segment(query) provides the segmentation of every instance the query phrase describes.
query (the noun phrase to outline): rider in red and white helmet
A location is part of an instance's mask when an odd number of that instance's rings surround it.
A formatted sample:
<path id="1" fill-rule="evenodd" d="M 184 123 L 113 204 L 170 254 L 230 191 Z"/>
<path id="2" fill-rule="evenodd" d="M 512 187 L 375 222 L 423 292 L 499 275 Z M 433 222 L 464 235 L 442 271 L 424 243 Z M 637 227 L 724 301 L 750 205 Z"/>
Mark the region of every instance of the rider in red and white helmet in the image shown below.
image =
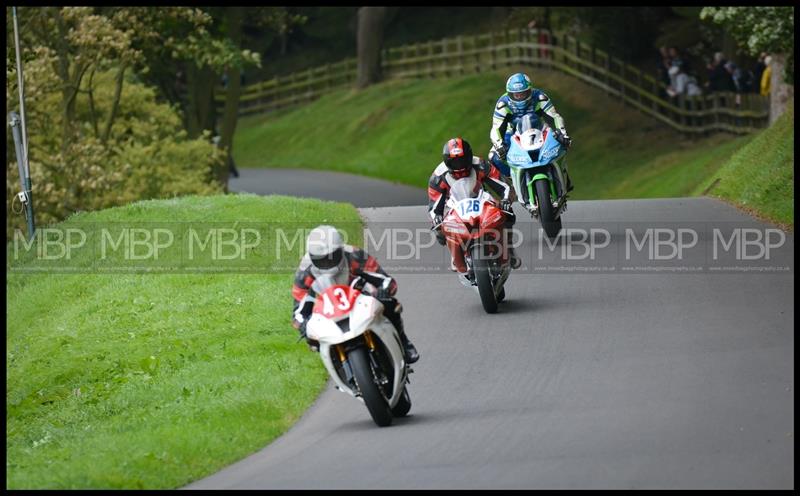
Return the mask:
<path id="1" fill-rule="evenodd" d="M 404 348 L 406 361 L 412 364 L 420 358 L 418 352 L 405 333 L 401 316 L 402 306 L 394 296 L 397 290 L 397 282 L 381 268 L 376 259 L 360 248 L 344 243 L 340 234 L 334 226 L 322 225 L 313 229 L 309 234 L 306 244 L 306 252 L 296 272 L 292 293 L 295 302 L 293 314 L 293 326 L 305 335 L 305 327 L 312 312 L 318 289 L 315 281 L 320 277 L 331 278 L 337 284 L 348 285 L 359 276 L 365 283 L 362 290 L 379 299 L 384 304 L 384 314 L 398 331 Z M 309 345 L 315 348 L 315 343 L 307 339 Z"/>
<path id="2" fill-rule="evenodd" d="M 428 193 L 429 199 L 428 212 L 435 227 L 442 223 L 445 205 L 450 188 L 457 180 L 465 178 L 472 178 L 500 199 L 499 203 L 500 209 L 505 212 L 507 220 L 506 227 L 507 244 L 512 269 L 521 267 L 521 261 L 516 255 L 511 242 L 511 228 L 514 224 L 516 219 L 512 209 L 513 189 L 504 180 L 499 170 L 492 164 L 473 154 L 470 144 L 460 137 L 449 139 L 444 145 L 442 153 L 443 160 L 435 169 L 430 177 L 428 185 Z M 466 267 L 460 267 L 451 260 L 451 270 L 462 273 L 466 271 Z M 445 238 L 441 232 L 437 230 L 437 239 L 441 245 L 445 245 Z"/>

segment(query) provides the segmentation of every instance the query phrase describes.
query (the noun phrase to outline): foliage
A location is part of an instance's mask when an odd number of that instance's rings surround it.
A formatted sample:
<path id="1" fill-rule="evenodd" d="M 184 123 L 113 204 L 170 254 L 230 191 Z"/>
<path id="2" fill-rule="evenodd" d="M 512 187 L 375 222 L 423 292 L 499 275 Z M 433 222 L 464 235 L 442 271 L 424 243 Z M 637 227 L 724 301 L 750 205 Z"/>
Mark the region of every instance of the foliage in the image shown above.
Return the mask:
<path id="1" fill-rule="evenodd" d="M 112 18 L 94 14 L 90 8 L 65 8 L 58 10 L 29 12 L 21 17 L 27 24 L 23 43 L 27 133 L 35 215 L 39 226 L 62 220 L 76 211 L 99 209 L 139 199 L 166 197 L 188 194 L 211 194 L 220 190 L 211 180 L 212 171 L 223 164 L 223 157 L 206 136 L 193 140 L 187 139 L 177 109 L 158 101 L 154 90 L 142 84 L 135 73 L 124 69 L 142 62 L 142 51 L 135 47 L 133 33 L 115 26 Z M 20 188 L 13 138 L 9 130 L 7 134 L 7 236 L 17 227 L 24 225 L 24 217 L 8 213 L 19 208 L 12 203 Z M 7 55 L 6 104 L 11 110 L 18 107 L 16 62 Z M 64 37 L 58 37 L 59 23 L 69 33 Z"/>
<path id="2" fill-rule="evenodd" d="M 784 74 L 785 81 L 789 84 L 793 84 L 794 46 L 794 6 L 744 6 L 742 7 L 704 7 L 699 15 L 701 19 L 712 21 L 723 26 L 739 44 L 745 47 L 751 55 L 757 55 L 762 52 L 786 54 L 786 66 Z"/>
<path id="3" fill-rule="evenodd" d="M 537 27 L 549 29 L 558 32 L 565 32 L 598 47 L 611 52 L 629 62 L 640 62 L 652 56 L 659 27 L 673 20 L 677 16 L 667 7 L 640 6 L 636 7 L 538 7 L 514 7 L 509 16 L 508 23 L 510 27 L 526 27 L 530 21 L 535 20 Z"/>

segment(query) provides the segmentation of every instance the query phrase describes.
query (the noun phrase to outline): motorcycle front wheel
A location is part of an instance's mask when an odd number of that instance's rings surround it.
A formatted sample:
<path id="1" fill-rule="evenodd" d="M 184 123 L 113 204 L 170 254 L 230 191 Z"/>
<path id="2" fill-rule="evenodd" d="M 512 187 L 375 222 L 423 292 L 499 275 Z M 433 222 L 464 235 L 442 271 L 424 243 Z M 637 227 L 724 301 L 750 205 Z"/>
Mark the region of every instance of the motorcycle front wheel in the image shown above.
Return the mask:
<path id="1" fill-rule="evenodd" d="M 382 394 L 374 379 L 370 364 L 370 361 L 365 348 L 356 348 L 348 353 L 348 359 L 350 363 L 356 383 L 361 393 L 362 398 L 374 422 L 381 427 L 389 426 L 393 421 L 392 412 Z"/>
<path id="2" fill-rule="evenodd" d="M 402 417 L 407 415 L 411 407 L 411 403 L 410 396 L 406 387 L 404 387 L 403 393 L 394 408 L 392 408 L 392 412 L 393 416 L 398 417 Z"/>
<path id="3" fill-rule="evenodd" d="M 547 180 L 541 179 L 536 181 L 535 186 L 536 194 L 539 210 L 540 221 L 545 232 L 548 238 L 552 239 L 556 237 L 562 228 L 561 218 L 555 219 L 555 211 L 552 204 L 550 190 L 550 185 Z"/>
<path id="4" fill-rule="evenodd" d="M 482 305 L 487 313 L 496 313 L 498 309 L 498 302 L 491 279 L 491 275 L 488 257 L 483 255 L 483 247 L 480 243 L 476 243 L 472 248 L 471 259 L 472 257 L 472 265 Z"/>

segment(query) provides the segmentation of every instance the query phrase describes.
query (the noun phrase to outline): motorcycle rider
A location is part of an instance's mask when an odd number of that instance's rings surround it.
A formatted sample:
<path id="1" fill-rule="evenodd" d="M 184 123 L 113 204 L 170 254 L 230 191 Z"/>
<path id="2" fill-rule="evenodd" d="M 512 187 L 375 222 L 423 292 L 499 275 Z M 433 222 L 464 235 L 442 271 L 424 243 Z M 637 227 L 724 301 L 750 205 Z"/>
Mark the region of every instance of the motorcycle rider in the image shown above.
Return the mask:
<path id="1" fill-rule="evenodd" d="M 490 163 L 474 155 L 470 144 L 460 137 L 449 139 L 444 145 L 442 153 L 443 159 L 435 169 L 430 177 L 428 185 L 428 193 L 429 199 L 428 212 L 436 229 L 437 241 L 444 246 L 446 242 L 445 237 L 441 232 L 440 226 L 443 220 L 444 210 L 450 188 L 457 180 L 469 177 L 474 179 L 477 183 L 492 191 L 500 198 L 500 209 L 506 214 L 505 234 L 507 247 L 512 268 L 516 269 L 521 266 L 521 261 L 516 255 L 511 241 L 512 229 L 516 219 L 512 209 L 511 195 L 513 190 L 502 178 L 500 171 Z M 454 259 L 451 252 L 451 270 L 458 272 L 465 280 L 467 270 L 462 259 Z"/>
<path id="2" fill-rule="evenodd" d="M 510 169 L 505 161 L 510 144 L 510 140 L 518 123 L 523 116 L 529 114 L 533 117 L 532 122 L 536 124 L 541 116 L 554 131 L 555 138 L 564 146 L 568 148 L 571 144 L 571 139 L 568 135 L 564 125 L 564 121 L 547 95 L 539 89 L 533 88 L 530 78 L 525 73 L 516 73 L 508 78 L 506 85 L 506 92 L 498 99 L 494 110 L 490 135 L 492 146 L 489 155 L 489 161 L 501 171 L 506 176 L 510 175 Z M 564 162 L 563 168 L 567 183 L 567 192 L 574 189 Z"/>
<path id="3" fill-rule="evenodd" d="M 320 225 L 310 232 L 306 242 L 306 251 L 296 272 L 292 295 L 295 301 L 293 313 L 293 325 L 305 337 L 305 329 L 312 312 L 317 293 L 314 281 L 321 276 L 331 277 L 337 284 L 349 285 L 355 278 L 361 278 L 364 284 L 362 291 L 379 299 L 384 306 L 384 314 L 397 330 L 404 348 L 405 358 L 408 363 L 415 363 L 419 358 L 419 354 L 405 333 L 401 316 L 402 306 L 394 296 L 397 290 L 397 282 L 381 268 L 376 259 L 360 248 L 344 243 L 337 229 L 329 225 Z M 318 351 L 317 342 L 306 338 L 309 345 L 314 351 Z"/>

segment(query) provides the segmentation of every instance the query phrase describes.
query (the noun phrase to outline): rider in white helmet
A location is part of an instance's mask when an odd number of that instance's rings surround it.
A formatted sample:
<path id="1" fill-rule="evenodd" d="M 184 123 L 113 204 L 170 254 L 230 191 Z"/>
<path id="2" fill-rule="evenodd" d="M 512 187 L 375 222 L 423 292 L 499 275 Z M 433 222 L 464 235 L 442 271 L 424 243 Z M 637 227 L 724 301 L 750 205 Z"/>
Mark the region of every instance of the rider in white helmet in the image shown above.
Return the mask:
<path id="1" fill-rule="evenodd" d="M 293 326 L 305 335 L 305 327 L 311 314 L 318 289 L 315 281 L 319 278 L 331 278 L 337 284 L 349 285 L 354 279 L 360 277 L 366 282 L 362 290 L 379 299 L 384 304 L 384 314 L 396 328 L 402 340 L 407 363 L 415 363 L 419 358 L 418 352 L 406 335 L 401 317 L 402 307 L 394 296 L 397 290 L 397 283 L 380 266 L 375 258 L 366 253 L 363 249 L 343 243 L 340 233 L 334 226 L 322 225 L 313 229 L 309 234 L 306 244 L 306 252 L 296 273 L 292 293 L 295 302 L 293 316 Z M 310 346 L 315 347 L 315 343 L 307 339 Z"/>

